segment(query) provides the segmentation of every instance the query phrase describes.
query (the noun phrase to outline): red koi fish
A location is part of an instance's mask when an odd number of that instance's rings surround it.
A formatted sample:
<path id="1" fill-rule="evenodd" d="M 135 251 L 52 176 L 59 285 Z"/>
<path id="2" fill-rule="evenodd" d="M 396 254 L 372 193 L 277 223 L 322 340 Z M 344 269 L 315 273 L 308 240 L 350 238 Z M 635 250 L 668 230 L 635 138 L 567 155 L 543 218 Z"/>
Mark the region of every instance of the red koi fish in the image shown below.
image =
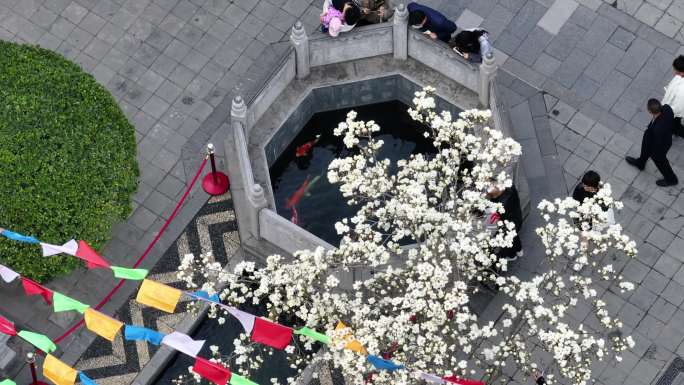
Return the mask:
<path id="1" fill-rule="evenodd" d="M 301 200 L 305 193 L 308 187 L 309 183 L 309 178 L 307 177 L 305 181 L 303 183 L 292 195 L 289 199 L 287 199 L 285 207 L 288 208 L 294 207 Z"/>
<path id="2" fill-rule="evenodd" d="M 302 145 L 297 147 L 296 150 L 295 156 L 298 157 L 303 157 L 308 155 L 311 151 L 316 143 L 319 141 L 320 135 L 317 135 L 315 139 L 305 143 Z"/>

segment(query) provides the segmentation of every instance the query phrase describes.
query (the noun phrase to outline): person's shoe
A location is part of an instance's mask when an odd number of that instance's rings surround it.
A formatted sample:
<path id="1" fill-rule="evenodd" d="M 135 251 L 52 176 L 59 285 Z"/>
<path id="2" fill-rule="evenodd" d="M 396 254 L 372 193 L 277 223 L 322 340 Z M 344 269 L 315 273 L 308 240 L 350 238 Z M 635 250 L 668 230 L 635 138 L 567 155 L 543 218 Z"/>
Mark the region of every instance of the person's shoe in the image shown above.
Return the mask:
<path id="1" fill-rule="evenodd" d="M 673 186 L 678 184 L 678 180 L 672 181 L 668 181 L 664 179 L 659 179 L 661 180 L 657 180 L 656 183 L 658 186 L 663 187 Z"/>
<path id="2" fill-rule="evenodd" d="M 630 156 L 627 156 L 625 159 L 627 163 L 639 169 L 639 170 L 643 170 L 644 169 L 644 165 L 641 164 L 639 160 Z"/>

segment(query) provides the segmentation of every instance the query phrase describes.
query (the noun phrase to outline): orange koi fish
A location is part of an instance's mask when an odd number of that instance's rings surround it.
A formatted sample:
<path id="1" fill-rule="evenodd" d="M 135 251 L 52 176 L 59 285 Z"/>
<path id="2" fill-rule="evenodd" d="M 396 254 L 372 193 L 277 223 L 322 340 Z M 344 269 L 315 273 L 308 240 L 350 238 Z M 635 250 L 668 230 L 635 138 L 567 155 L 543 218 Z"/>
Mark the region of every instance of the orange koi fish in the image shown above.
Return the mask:
<path id="1" fill-rule="evenodd" d="M 291 197 L 287 199 L 285 207 L 290 208 L 299 203 L 300 199 L 301 200 L 305 193 L 308 187 L 309 183 L 309 178 L 307 177 L 301 186 L 293 193 Z"/>

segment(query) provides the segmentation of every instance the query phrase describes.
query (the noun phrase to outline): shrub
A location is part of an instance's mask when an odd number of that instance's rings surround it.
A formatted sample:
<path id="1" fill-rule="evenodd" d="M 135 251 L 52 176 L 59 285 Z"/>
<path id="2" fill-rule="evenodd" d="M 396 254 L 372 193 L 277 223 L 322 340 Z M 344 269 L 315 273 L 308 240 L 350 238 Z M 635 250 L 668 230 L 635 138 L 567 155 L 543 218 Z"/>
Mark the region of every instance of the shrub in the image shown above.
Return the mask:
<path id="1" fill-rule="evenodd" d="M 113 224 L 127 217 L 131 210 L 130 199 L 136 188 L 138 172 L 134 129 L 107 90 L 97 83 L 94 78 L 58 54 L 41 48 L 0 41 L 0 226 L 35 237 L 45 242 L 60 244 L 72 238 L 85 240 L 98 249 L 108 240 Z M 0 242 L 0 261 L 29 277 L 42 281 L 70 272 L 79 262 L 71 256 L 42 257 L 39 246 L 19 243 L 2 238 Z"/>

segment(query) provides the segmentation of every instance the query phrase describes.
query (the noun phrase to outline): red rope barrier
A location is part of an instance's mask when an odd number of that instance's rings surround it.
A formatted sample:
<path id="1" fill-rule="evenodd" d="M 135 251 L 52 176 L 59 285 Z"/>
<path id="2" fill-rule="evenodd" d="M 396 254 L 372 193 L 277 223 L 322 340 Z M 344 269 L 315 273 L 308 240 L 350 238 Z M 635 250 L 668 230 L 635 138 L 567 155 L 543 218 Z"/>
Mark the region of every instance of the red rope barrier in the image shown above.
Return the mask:
<path id="1" fill-rule="evenodd" d="M 201 174 L 207 162 L 207 157 L 205 157 L 192 181 L 168 218 L 160 229 L 158 233 L 143 253 L 138 259 L 133 266 L 133 268 L 137 268 L 147 256 L 151 250 L 158 241 L 177 214 L 185 200 L 194 186 L 197 180 Z M 98 310 L 102 308 L 122 286 L 125 281 L 123 278 L 94 308 Z M 84 324 L 84 319 L 82 319 L 69 329 L 62 335 L 54 340 L 55 345 L 60 342 Z"/>

